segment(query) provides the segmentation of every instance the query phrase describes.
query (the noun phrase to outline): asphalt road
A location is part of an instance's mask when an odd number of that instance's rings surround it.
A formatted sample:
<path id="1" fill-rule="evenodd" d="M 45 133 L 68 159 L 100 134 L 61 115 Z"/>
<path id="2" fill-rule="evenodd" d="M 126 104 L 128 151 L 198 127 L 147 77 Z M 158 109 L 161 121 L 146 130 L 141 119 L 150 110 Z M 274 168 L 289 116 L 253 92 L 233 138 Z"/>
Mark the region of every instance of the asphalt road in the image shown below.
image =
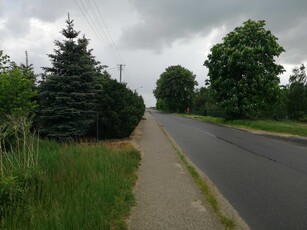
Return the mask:
<path id="1" fill-rule="evenodd" d="M 256 230 L 271 229 L 276 229 L 280 230 L 284 229 L 291 230 L 307 229 L 307 146 L 296 144 L 231 128 L 227 128 L 169 114 L 165 114 L 154 111 L 151 111 L 153 116 L 163 125 L 188 157 L 192 160 L 194 164 L 208 176 L 217 186 L 220 191 L 228 200 L 251 228 Z"/>

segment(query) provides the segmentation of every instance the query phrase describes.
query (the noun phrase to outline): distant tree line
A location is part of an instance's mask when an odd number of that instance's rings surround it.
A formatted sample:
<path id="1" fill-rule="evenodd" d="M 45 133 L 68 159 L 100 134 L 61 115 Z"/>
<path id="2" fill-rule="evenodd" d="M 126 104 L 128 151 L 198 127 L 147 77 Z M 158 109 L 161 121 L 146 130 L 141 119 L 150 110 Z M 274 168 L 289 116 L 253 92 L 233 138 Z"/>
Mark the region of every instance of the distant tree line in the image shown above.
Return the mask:
<path id="1" fill-rule="evenodd" d="M 9 117 L 25 117 L 30 121 L 32 128 L 38 130 L 41 136 L 63 142 L 75 141 L 85 138 L 120 138 L 129 136 L 144 114 L 145 108 L 143 98 L 131 90 L 124 84 L 112 79 L 108 73 L 103 70 L 106 66 L 101 65 L 92 54 L 92 50 L 87 48 L 90 41 L 84 37 L 79 37 L 79 32 L 74 30 L 73 20 L 68 19 L 66 28 L 61 31 L 64 41 L 55 41 L 56 48 L 53 54 L 48 55 L 51 62 L 51 67 L 45 67 L 40 82 L 35 81 L 36 77 L 33 70 L 33 66 L 28 64 L 28 59 L 26 54 L 26 64 L 18 65 L 0 50 L 0 123 L 4 124 L 9 121 Z"/>
<path id="2" fill-rule="evenodd" d="M 214 45 L 204 64 L 209 70 L 208 74 L 209 78 L 206 82 L 206 86 L 195 90 L 196 82 L 194 81 L 195 77 L 192 72 L 180 66 L 172 66 L 167 68 L 157 81 L 154 94 L 157 99 L 157 108 L 165 110 L 181 112 L 187 111 L 187 107 L 195 113 L 212 116 L 222 117 L 226 119 L 283 119 L 288 118 L 297 120 L 306 121 L 307 111 L 307 79 L 304 65 L 294 69 L 292 74 L 289 79 L 289 84 L 285 86 L 279 86 L 280 80 L 278 75 L 285 71 L 283 67 L 275 62 L 275 58 L 285 51 L 277 42 L 278 39 L 268 30 L 264 29 L 265 21 L 258 21 L 248 20 L 241 26 L 236 28 L 225 36 L 222 43 Z"/>

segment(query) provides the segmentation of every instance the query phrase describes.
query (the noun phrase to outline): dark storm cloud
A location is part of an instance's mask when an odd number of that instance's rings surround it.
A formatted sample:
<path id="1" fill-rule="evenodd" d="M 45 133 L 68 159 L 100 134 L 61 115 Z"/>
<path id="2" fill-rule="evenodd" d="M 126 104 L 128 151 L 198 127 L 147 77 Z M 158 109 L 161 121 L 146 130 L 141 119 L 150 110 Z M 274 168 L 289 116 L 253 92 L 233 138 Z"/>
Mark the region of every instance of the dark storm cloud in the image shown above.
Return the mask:
<path id="1" fill-rule="evenodd" d="M 267 26 L 279 40 L 290 55 L 284 58 L 291 63 L 300 62 L 306 60 L 307 46 L 305 42 L 307 37 L 306 22 L 307 16 L 306 12 L 307 6 L 307 0 L 281 0 L 277 1 L 273 0 L 256 0 L 252 1 L 246 0 L 217 0 L 213 1 L 205 0 L 158 0 L 154 1 L 134 0 L 129 1 L 135 8 L 138 14 L 139 19 L 139 23 L 124 30 L 121 39 L 121 44 L 127 48 L 132 49 L 150 49 L 158 52 L 167 47 L 177 40 L 186 39 L 196 34 L 200 34 L 205 35 L 210 33 L 212 28 L 217 28 L 225 25 L 228 32 L 241 25 L 242 22 L 250 18 L 254 20 L 266 20 Z"/>

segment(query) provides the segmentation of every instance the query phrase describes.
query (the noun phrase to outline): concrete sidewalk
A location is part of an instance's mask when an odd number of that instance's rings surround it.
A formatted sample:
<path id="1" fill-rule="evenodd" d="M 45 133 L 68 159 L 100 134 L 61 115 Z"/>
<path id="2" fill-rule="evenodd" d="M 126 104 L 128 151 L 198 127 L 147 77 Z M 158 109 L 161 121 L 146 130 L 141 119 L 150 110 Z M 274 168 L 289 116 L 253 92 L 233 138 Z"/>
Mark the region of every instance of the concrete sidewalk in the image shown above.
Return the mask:
<path id="1" fill-rule="evenodd" d="M 183 229 L 225 229 L 220 221 L 209 205 L 205 200 L 199 188 L 197 187 L 187 169 L 183 166 L 172 145 L 155 120 L 150 113 L 146 112 L 144 119 L 137 128 L 135 136 L 140 136 L 136 141 L 143 154 L 141 164 L 138 173 L 139 178 L 135 190 L 137 203 L 128 222 L 130 230 L 147 230 L 174 229 L 178 230 Z"/>

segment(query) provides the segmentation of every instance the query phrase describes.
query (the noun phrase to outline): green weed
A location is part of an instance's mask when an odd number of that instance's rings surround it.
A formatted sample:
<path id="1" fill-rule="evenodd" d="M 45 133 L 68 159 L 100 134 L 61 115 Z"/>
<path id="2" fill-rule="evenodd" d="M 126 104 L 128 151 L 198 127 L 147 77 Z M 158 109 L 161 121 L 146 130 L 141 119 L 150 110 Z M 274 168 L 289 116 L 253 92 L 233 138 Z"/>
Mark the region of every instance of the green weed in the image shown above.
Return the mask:
<path id="1" fill-rule="evenodd" d="M 183 154 L 174 146 L 176 150 L 177 153 L 182 161 L 186 166 L 188 170 L 192 176 L 195 182 L 199 187 L 204 195 L 206 199 L 211 206 L 214 211 L 218 216 L 220 219 L 226 230 L 231 230 L 232 228 L 233 230 L 236 225 L 234 220 L 233 219 L 226 216 L 224 214 L 221 210 L 218 202 L 216 198 L 214 193 L 212 192 L 210 188 L 206 183 L 201 177 L 193 166 L 191 166 L 185 158 Z"/>
<path id="2" fill-rule="evenodd" d="M 169 139 L 173 146 L 176 151 L 176 152 L 180 159 L 184 164 L 187 168 L 193 179 L 200 189 L 204 195 L 205 198 L 208 202 L 214 211 L 218 216 L 220 219 L 226 230 L 231 230 L 235 228 L 236 224 L 234 219 L 232 218 L 227 217 L 222 211 L 218 202 L 216 196 L 212 191 L 209 186 L 202 178 L 194 167 L 187 161 L 185 156 L 177 147 L 169 137 L 165 130 L 163 128 L 162 130 Z"/>
<path id="3" fill-rule="evenodd" d="M 102 145 L 60 145 L 56 143 L 42 140 L 39 153 L 39 172 L 34 178 L 34 182 L 23 191 L 22 199 L 10 203 L 10 205 L 3 208 L 3 213 L 1 223 L 2 229 L 126 229 L 126 224 L 125 219 L 129 214 L 131 208 L 135 201 L 133 196 L 132 189 L 136 181 L 136 177 L 135 172 L 139 164 L 140 158 L 139 152 L 130 146 L 116 150 L 108 148 Z M 19 193 L 16 197 L 20 197 Z"/>
<path id="4" fill-rule="evenodd" d="M 221 118 L 217 118 L 208 116 L 193 115 L 181 114 L 179 115 L 211 123 L 225 125 L 237 128 L 260 130 L 268 132 L 279 133 L 294 135 L 303 136 L 307 137 L 307 124 L 305 123 L 292 121 L 290 120 L 279 121 L 271 120 L 225 120 Z"/>

